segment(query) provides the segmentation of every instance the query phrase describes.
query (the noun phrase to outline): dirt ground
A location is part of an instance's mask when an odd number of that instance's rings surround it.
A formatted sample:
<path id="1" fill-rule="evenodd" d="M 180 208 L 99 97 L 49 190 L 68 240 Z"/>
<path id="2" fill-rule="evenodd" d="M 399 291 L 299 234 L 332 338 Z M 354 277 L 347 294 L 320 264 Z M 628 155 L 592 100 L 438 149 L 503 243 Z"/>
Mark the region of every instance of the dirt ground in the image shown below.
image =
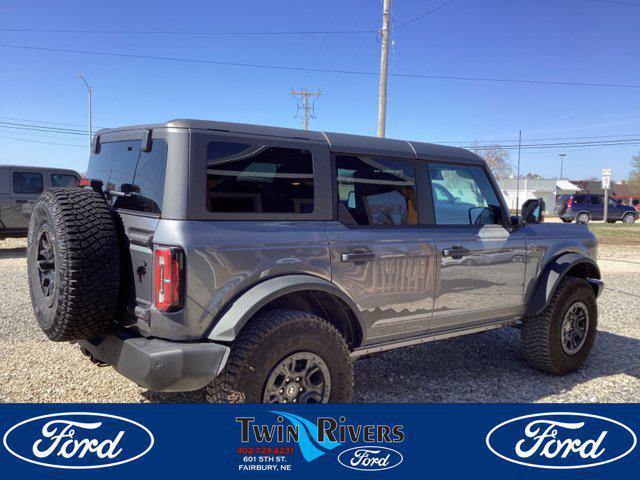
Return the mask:
<path id="1" fill-rule="evenodd" d="M 606 287 L 599 301 L 599 332 L 591 355 L 583 369 L 567 376 L 557 377 L 538 372 L 528 367 L 521 358 L 519 330 L 508 328 L 391 351 L 356 362 L 356 402 L 640 402 L 640 257 L 637 246 L 603 244 L 599 249 L 600 262 Z M 0 402 L 204 402 L 203 391 L 175 394 L 151 392 L 137 386 L 108 367 L 96 367 L 81 354 L 76 345 L 49 342 L 36 325 L 28 294 L 24 240 L 0 240 Z"/>

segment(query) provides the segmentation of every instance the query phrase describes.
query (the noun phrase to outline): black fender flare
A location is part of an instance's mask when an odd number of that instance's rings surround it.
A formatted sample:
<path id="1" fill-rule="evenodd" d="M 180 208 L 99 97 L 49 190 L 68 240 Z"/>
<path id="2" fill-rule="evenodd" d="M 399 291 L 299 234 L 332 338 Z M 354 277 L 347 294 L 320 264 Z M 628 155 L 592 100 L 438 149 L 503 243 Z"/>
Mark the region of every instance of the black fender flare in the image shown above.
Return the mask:
<path id="1" fill-rule="evenodd" d="M 599 280 L 601 277 L 599 268 L 595 261 L 585 255 L 577 253 L 565 253 L 549 261 L 538 278 L 526 312 L 524 316 L 533 316 L 539 314 L 548 304 L 558 286 L 566 274 L 572 269 L 580 264 L 584 264 L 592 275 L 586 275 L 585 278 L 590 284 L 598 297 L 603 288 L 603 282 Z"/>
<path id="2" fill-rule="evenodd" d="M 358 322 L 362 325 L 359 310 L 351 299 L 330 281 L 312 275 L 302 274 L 291 274 L 270 278 L 255 285 L 236 298 L 215 321 L 207 337 L 210 340 L 218 342 L 232 342 L 244 326 L 260 309 L 281 296 L 295 292 L 312 290 L 326 292 L 339 298 L 347 304 L 356 317 Z"/>

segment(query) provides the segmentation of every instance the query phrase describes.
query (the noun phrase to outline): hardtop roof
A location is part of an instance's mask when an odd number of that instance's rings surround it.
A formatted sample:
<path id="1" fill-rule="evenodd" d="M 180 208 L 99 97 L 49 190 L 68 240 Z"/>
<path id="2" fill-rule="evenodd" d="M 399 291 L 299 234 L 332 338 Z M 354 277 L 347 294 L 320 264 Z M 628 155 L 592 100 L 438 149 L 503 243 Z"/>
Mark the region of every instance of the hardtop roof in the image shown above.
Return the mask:
<path id="1" fill-rule="evenodd" d="M 484 160 L 479 156 L 463 148 L 421 142 L 339 133 L 296 129 L 259 125 L 191 119 L 174 119 L 163 123 L 127 126 L 99 130 L 95 135 L 104 135 L 112 132 L 164 128 L 181 128 L 236 133 L 315 141 L 327 143 L 333 152 L 356 153 L 363 153 L 372 155 L 393 156 L 439 160 L 453 160 L 468 163 L 483 164 Z"/>
<path id="2" fill-rule="evenodd" d="M 0 164 L 0 169 L 7 168 L 12 169 L 33 171 L 54 172 L 67 173 L 74 174 L 80 177 L 80 173 L 72 169 L 52 167 L 47 167 L 28 165 L 2 164 Z"/>

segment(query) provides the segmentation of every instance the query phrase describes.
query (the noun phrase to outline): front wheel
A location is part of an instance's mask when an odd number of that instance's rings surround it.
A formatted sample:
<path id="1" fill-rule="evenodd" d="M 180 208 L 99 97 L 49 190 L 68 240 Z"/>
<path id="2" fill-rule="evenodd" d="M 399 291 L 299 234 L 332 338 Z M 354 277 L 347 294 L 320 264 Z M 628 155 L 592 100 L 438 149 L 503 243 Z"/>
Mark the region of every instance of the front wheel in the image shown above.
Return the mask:
<path id="1" fill-rule="evenodd" d="M 214 403 L 347 403 L 351 401 L 353 390 L 353 367 L 348 346 L 339 331 L 327 321 L 314 315 L 294 310 L 272 310 L 258 314 L 241 332 L 232 345 L 229 359 L 221 374 L 207 386 L 206 395 L 208 401 Z"/>
<path id="2" fill-rule="evenodd" d="M 586 280 L 567 276 L 560 282 L 549 303 L 542 312 L 535 316 L 524 319 L 522 323 L 521 336 L 524 357 L 529 364 L 539 370 L 557 375 L 565 375 L 580 368 L 590 353 L 596 335 L 597 319 L 596 295 Z"/>
<path id="3" fill-rule="evenodd" d="M 625 214 L 622 221 L 627 224 L 631 224 L 635 222 L 636 220 L 636 216 L 632 213 L 628 213 L 626 214 Z"/>

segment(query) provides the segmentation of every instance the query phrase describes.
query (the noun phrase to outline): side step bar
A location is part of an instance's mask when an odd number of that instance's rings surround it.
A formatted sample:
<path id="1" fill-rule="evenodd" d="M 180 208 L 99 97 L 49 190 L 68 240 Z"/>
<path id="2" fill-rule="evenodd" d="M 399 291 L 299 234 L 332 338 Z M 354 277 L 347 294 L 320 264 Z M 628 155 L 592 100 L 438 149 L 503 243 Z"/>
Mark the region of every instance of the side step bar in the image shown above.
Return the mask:
<path id="1" fill-rule="evenodd" d="M 428 342 L 460 336 L 470 334 L 477 333 L 513 325 L 516 323 L 517 319 L 512 319 L 502 322 L 461 329 L 442 332 L 430 335 L 421 336 L 406 340 L 395 341 L 356 349 L 351 353 L 351 358 L 357 358 L 361 356 L 382 352 L 398 348 L 426 343 Z"/>

